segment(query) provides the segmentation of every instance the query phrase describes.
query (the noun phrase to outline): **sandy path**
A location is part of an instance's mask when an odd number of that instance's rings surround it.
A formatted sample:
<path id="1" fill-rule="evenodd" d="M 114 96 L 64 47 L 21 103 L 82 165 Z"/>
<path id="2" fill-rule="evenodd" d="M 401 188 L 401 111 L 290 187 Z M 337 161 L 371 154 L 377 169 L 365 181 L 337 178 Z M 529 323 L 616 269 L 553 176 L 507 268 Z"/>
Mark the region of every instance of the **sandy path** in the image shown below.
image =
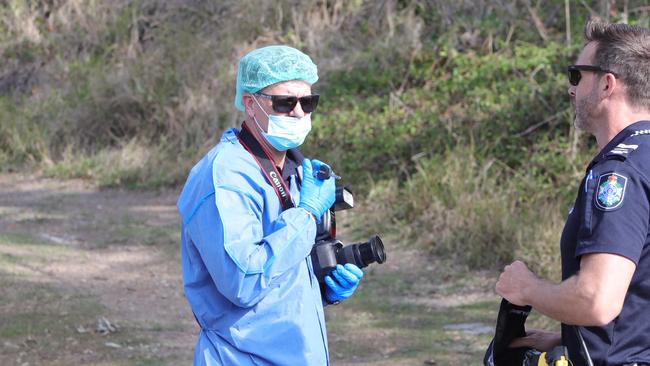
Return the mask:
<path id="1" fill-rule="evenodd" d="M 0 301 L 0 365 L 145 364 L 161 364 L 189 364 L 197 328 L 183 297 L 178 249 L 177 217 L 175 209 L 176 191 L 140 192 L 116 190 L 100 190 L 80 180 L 60 181 L 13 174 L 0 177 L 0 258 L 13 258 L 14 265 L 4 265 L 0 260 L 0 294 L 6 301 Z M 30 300 L 34 300 L 33 311 L 49 320 L 55 318 L 63 320 L 53 324 L 49 321 L 30 322 L 28 313 Z M 50 302 L 36 301 L 40 297 L 50 298 Z M 28 315 L 27 320 L 21 323 L 19 318 Z"/>

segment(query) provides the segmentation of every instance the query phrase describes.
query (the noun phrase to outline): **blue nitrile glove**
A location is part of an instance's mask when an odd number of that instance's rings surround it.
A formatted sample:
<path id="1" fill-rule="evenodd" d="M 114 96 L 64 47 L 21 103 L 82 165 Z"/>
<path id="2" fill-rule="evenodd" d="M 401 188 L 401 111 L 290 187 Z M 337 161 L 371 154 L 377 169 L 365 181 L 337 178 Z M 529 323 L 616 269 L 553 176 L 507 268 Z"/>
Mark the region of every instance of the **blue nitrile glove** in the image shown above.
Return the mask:
<path id="1" fill-rule="evenodd" d="M 335 179 L 331 177 L 324 180 L 320 180 L 314 176 L 314 172 L 318 170 L 324 163 L 317 160 L 304 159 L 302 162 L 303 175 L 300 193 L 300 201 L 298 206 L 307 210 L 313 214 L 316 220 L 320 223 L 320 217 L 335 203 Z"/>
<path id="2" fill-rule="evenodd" d="M 363 276 L 363 271 L 355 265 L 347 262 L 344 266 L 337 264 L 336 268 L 330 274 L 325 276 L 324 280 L 327 286 L 326 293 L 328 300 L 332 302 L 345 300 L 353 294 Z"/>

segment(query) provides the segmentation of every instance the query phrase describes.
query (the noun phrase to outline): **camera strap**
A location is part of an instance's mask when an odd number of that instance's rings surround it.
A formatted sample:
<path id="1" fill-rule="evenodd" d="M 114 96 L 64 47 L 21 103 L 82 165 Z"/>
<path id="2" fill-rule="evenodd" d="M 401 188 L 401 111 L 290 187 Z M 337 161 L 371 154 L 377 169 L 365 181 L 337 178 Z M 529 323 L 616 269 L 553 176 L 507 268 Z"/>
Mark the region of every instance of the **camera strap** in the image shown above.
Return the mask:
<path id="1" fill-rule="evenodd" d="M 253 157 L 261 169 L 265 177 L 269 183 L 274 189 L 282 207 L 282 211 L 295 207 L 292 201 L 289 189 L 286 184 L 281 174 L 278 170 L 270 155 L 256 139 L 244 123 L 238 136 L 239 141 L 242 145 Z M 303 155 L 297 152 L 292 152 L 294 157 L 298 157 Z"/>

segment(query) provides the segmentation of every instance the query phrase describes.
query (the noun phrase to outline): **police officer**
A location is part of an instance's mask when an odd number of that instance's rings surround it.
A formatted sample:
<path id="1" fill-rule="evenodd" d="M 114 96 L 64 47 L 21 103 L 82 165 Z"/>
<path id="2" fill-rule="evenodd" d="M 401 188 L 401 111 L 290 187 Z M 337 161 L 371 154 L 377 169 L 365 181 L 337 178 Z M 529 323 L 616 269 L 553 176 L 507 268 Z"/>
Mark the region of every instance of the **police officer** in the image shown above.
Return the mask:
<path id="1" fill-rule="evenodd" d="M 562 322 L 562 334 L 528 329 L 526 337 L 513 340 L 512 347 L 531 347 L 546 351 L 559 344 L 566 345 L 574 365 L 587 364 L 585 353 L 589 353 L 595 366 L 650 364 L 650 78 L 650 32 L 644 28 L 622 24 L 609 24 L 593 19 L 585 27 L 586 43 L 575 64 L 569 67 L 569 94 L 576 110 L 575 126 L 594 135 L 600 150 L 588 166 L 579 187 L 574 205 L 570 211 L 561 237 L 562 283 L 556 284 L 538 278 L 520 260 L 506 266 L 496 285 L 496 292 L 516 305 L 530 305 L 540 313 Z M 580 346 L 583 337 L 585 347 Z"/>
<path id="2" fill-rule="evenodd" d="M 246 115 L 242 128 L 225 131 L 220 141 L 191 171 L 177 204 L 181 219 L 181 250 L 184 289 L 186 297 L 201 328 L 195 348 L 194 365 L 328 365 L 329 361 L 323 305 L 347 299 L 354 292 L 364 272 L 352 264 L 337 267 L 330 276 L 325 276 L 325 295 L 322 299 L 319 283 L 313 272 L 309 254 L 314 243 L 317 221 L 336 199 L 334 178 L 315 177 L 323 162 L 303 158 L 298 150 L 311 128 L 311 117 L 320 96 L 312 93 L 311 86 L 318 79 L 316 66 L 306 54 L 288 46 L 269 46 L 252 51 L 241 59 L 238 66 L 235 106 Z"/>

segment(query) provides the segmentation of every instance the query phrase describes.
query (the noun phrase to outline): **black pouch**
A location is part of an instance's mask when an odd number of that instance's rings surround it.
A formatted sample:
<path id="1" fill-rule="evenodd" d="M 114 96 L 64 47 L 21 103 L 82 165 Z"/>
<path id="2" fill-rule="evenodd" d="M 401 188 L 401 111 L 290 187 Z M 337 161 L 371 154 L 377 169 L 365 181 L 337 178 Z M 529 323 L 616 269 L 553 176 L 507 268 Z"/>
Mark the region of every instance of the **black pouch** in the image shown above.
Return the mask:
<path id="1" fill-rule="evenodd" d="M 526 336 L 524 324 L 532 308 L 529 306 L 518 306 L 513 304 L 502 298 L 495 329 L 495 335 L 487 349 L 484 359 L 484 366 L 522 366 L 526 352 L 533 349 L 528 347 L 514 348 L 509 348 L 508 346 L 514 338 Z"/>

